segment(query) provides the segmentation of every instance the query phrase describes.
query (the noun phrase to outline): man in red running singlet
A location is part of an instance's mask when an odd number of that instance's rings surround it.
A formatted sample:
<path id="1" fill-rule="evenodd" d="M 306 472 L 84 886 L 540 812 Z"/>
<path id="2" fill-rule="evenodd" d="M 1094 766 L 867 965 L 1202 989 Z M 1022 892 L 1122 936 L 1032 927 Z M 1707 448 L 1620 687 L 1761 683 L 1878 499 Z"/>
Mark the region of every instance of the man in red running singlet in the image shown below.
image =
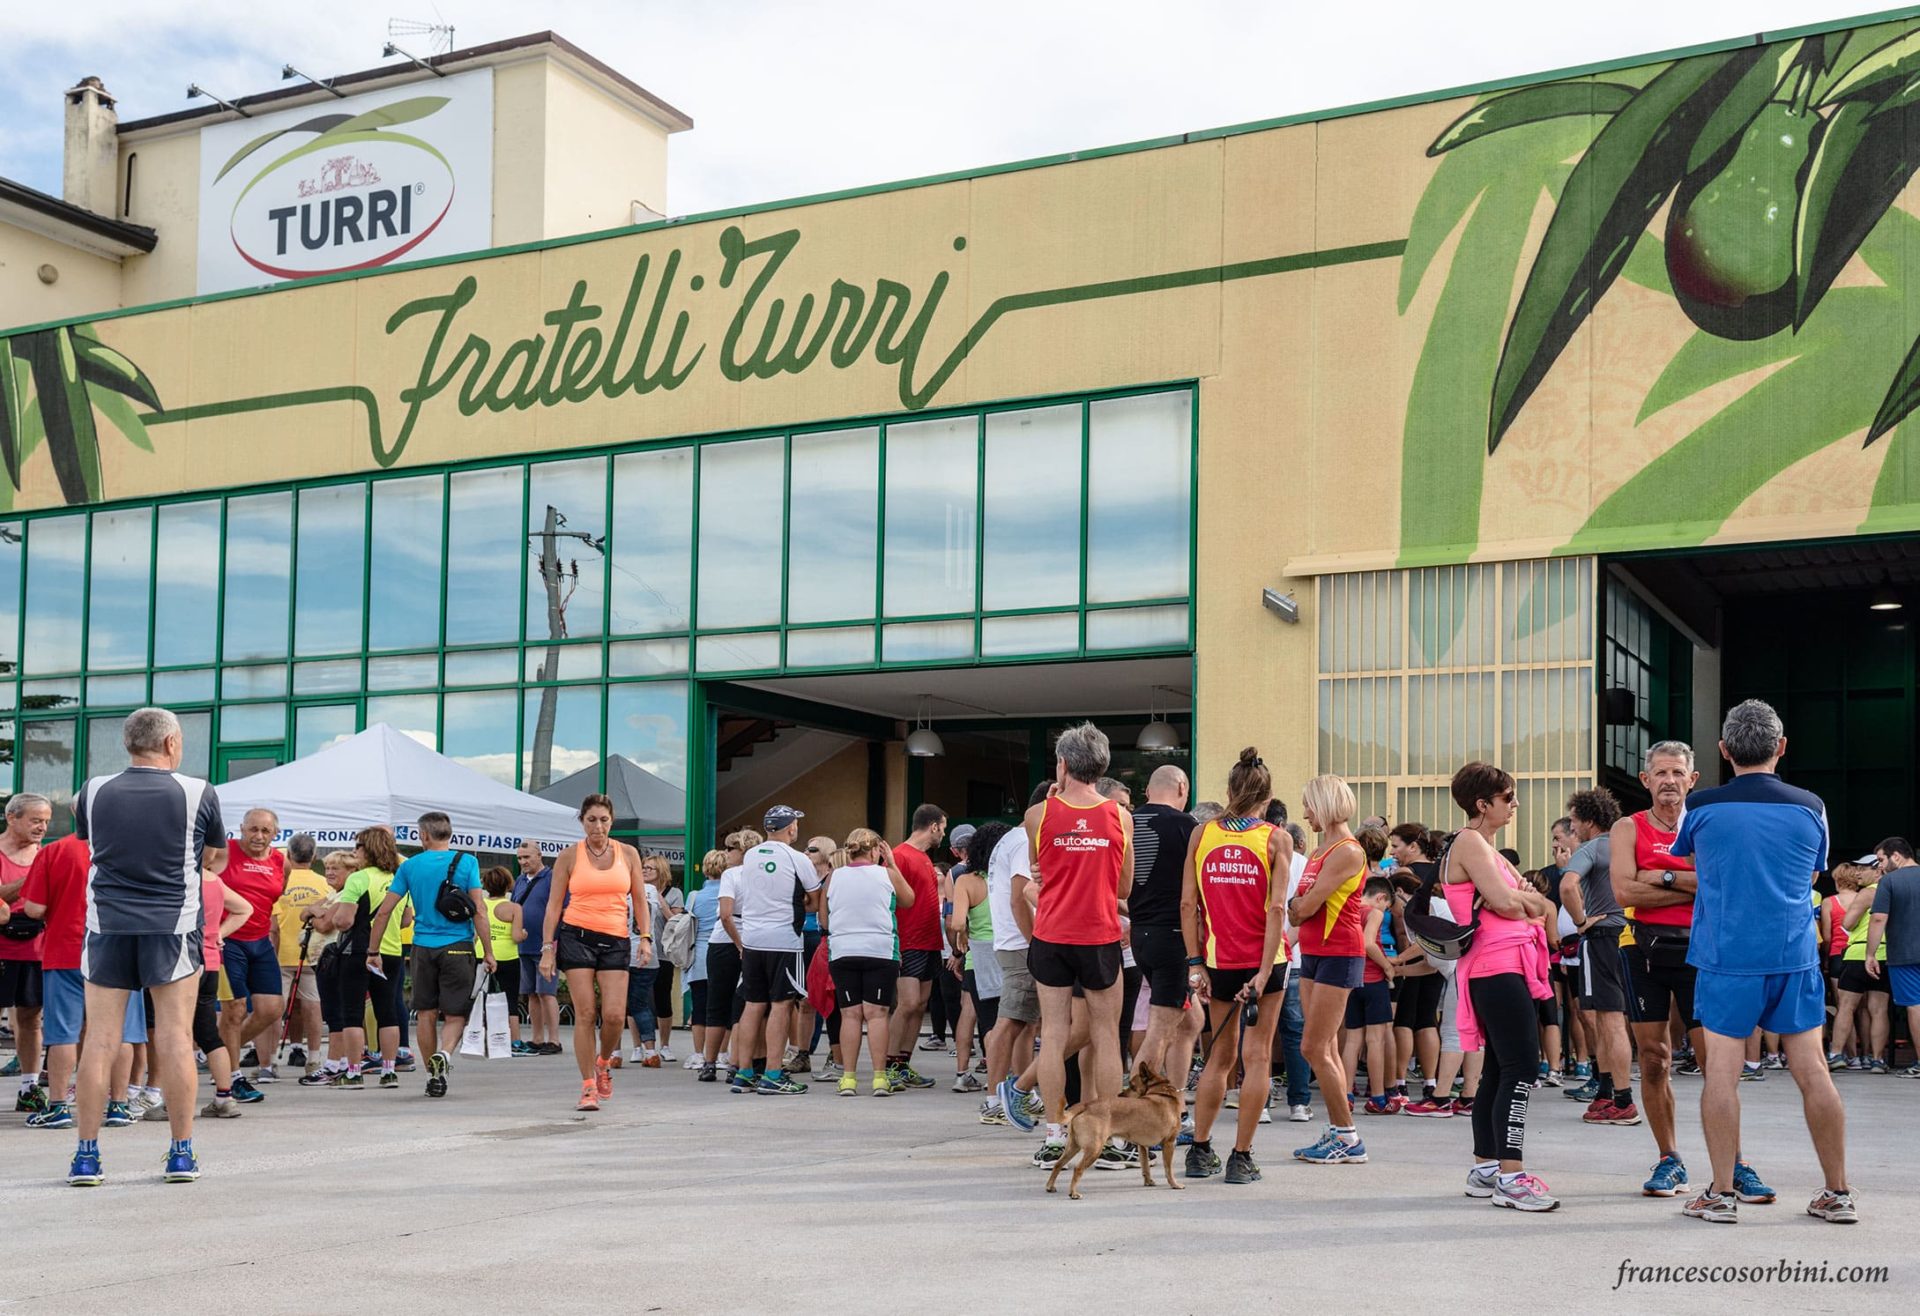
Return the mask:
<path id="1" fill-rule="evenodd" d="M 1095 788 L 1111 762 L 1108 738 L 1090 722 L 1063 731 L 1056 743 L 1056 790 L 1025 814 L 1040 889 L 1028 959 L 1040 1004 L 1042 1041 L 1038 1078 L 1049 1120 L 1043 1153 L 1065 1146 L 1065 1051 L 1071 1029 L 1074 988 L 1080 988 L 1085 999 L 1090 1037 L 1085 1053 L 1086 1100 L 1118 1095 L 1122 1084 L 1118 1024 L 1121 1005 L 1121 928 L 1119 910 L 1121 874 L 1131 872 L 1131 816 Z M 1037 1156 L 1035 1164 L 1052 1164 Z"/>

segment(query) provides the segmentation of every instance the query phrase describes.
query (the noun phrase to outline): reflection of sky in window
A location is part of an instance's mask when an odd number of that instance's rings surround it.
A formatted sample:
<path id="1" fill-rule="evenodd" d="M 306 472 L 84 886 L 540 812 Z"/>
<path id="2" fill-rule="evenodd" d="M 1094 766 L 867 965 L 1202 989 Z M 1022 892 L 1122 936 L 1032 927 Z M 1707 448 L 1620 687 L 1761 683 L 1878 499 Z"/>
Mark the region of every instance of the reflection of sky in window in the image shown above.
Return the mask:
<path id="1" fill-rule="evenodd" d="M 86 778 L 114 774 L 127 766 L 128 760 L 124 745 L 123 733 L 125 714 L 106 717 L 92 718 L 88 720 Z"/>
<path id="2" fill-rule="evenodd" d="M 600 760 L 601 726 L 600 688 L 596 686 L 552 687 L 526 690 L 524 702 L 522 755 L 525 789 L 536 792 L 564 777 L 597 764 Z M 550 753 L 542 761 L 536 758 L 536 740 L 543 705 L 553 710 L 553 730 Z"/>
<path id="3" fill-rule="evenodd" d="M 399 696 L 370 696 L 365 703 L 365 726 L 370 728 L 384 722 L 430 749 L 437 749 L 437 698 L 433 695 L 403 695 Z"/>
<path id="4" fill-rule="evenodd" d="M 342 742 L 355 734 L 358 709 L 353 704 L 311 705 L 297 708 L 295 714 L 295 757 L 303 757 Z"/>
<path id="5" fill-rule="evenodd" d="M 990 610 L 1078 604 L 1080 560 L 1079 491 L 1081 480 L 1081 407 L 1070 405 L 990 414 L 986 419 L 986 468 L 983 607 Z"/>
<path id="6" fill-rule="evenodd" d="M 1181 596 L 1187 593 L 1192 445 L 1190 395 L 1183 391 L 1091 403 L 1088 553 L 1088 602 L 1111 602 L 1130 599 Z"/>
<path id="7" fill-rule="evenodd" d="M 614 459 L 614 522 L 612 538 L 611 634 L 630 634 L 682 629 L 689 626 L 691 579 L 693 448 L 683 447 L 620 455 Z"/>
<path id="8" fill-rule="evenodd" d="M 443 493 L 441 476 L 374 481 L 369 610 L 370 648 L 380 650 L 433 647 L 439 643 Z"/>
<path id="9" fill-rule="evenodd" d="M 153 514 L 151 508 L 131 508 L 94 514 L 92 525 L 89 598 L 88 667 L 93 670 L 143 667 L 146 663 Z"/>
<path id="10" fill-rule="evenodd" d="M 0 523 L 0 675 L 16 670 L 18 659 L 18 639 L 20 574 L 24 550 L 23 526 L 18 522 Z"/>
<path id="11" fill-rule="evenodd" d="M 655 682 L 616 685 L 610 688 L 608 712 L 608 753 L 630 758 L 646 770 L 684 791 L 687 779 L 687 686 L 680 682 Z"/>
<path id="12" fill-rule="evenodd" d="M 25 670 L 29 673 L 76 671 L 81 667 L 81 612 L 86 526 L 85 515 L 43 518 L 29 525 L 27 548 Z"/>
<path id="13" fill-rule="evenodd" d="M 306 489 L 299 494 L 296 554 L 295 608 L 295 652 L 300 655 L 359 652 L 362 642 L 362 607 L 364 591 L 366 486 L 350 483 Z"/>
<path id="14" fill-rule="evenodd" d="M 603 541 L 606 531 L 607 465 L 604 457 L 571 461 L 540 463 L 531 467 L 528 503 L 529 567 L 527 578 L 526 627 L 528 640 L 601 635 L 605 573 L 604 550 L 574 536 Z M 549 508 L 555 513 L 558 536 L 554 542 L 562 616 L 557 629 L 550 618 L 548 585 L 540 571 L 542 540 Z"/>
<path id="15" fill-rule="evenodd" d="M 454 473 L 450 478 L 449 560 L 447 574 L 447 638 L 451 645 L 518 639 L 520 620 L 517 602 L 520 590 L 521 557 L 527 545 L 521 534 L 524 471 L 517 467 L 502 467 Z"/>
<path id="16" fill-rule="evenodd" d="M 22 755 L 22 790 L 47 795 L 58 807 L 73 797 L 73 768 L 75 751 L 76 723 L 72 720 L 26 722 L 21 727 Z M 56 806 L 55 817 L 59 818 L 62 811 Z"/>
<path id="17" fill-rule="evenodd" d="M 291 497 L 285 492 L 228 499 L 223 638 L 224 659 L 285 656 L 288 641 Z"/>
<path id="18" fill-rule="evenodd" d="M 469 768 L 511 787 L 516 784 L 515 759 L 520 698 L 514 689 L 491 692 L 449 694 L 444 698 L 442 752 Z"/>
<path id="19" fill-rule="evenodd" d="M 888 616 L 932 614 L 973 610 L 975 605 L 976 495 L 978 472 L 978 420 L 972 416 L 887 426 L 886 457 L 884 605 Z"/>
<path id="20" fill-rule="evenodd" d="M 219 504 L 210 502 L 163 505 L 158 512 L 154 647 L 157 666 L 209 663 L 214 659 L 220 554 Z"/>
<path id="21" fill-rule="evenodd" d="M 784 530 L 783 480 L 784 440 L 775 438 L 707 445 L 700 454 L 698 622 L 702 628 L 773 624 L 779 620 L 781 593 L 781 547 Z"/>
<path id="22" fill-rule="evenodd" d="M 793 472 L 790 491 L 787 615 L 789 623 L 859 619 L 873 617 L 877 509 L 878 429 L 866 429 L 795 435 L 792 441 Z"/>

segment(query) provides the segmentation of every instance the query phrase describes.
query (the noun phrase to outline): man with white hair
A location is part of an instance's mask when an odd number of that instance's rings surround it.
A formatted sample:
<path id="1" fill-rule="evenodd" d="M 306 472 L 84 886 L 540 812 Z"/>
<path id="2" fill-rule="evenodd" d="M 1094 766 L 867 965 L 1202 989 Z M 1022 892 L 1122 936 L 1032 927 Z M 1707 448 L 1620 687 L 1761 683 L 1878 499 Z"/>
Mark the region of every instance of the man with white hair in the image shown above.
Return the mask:
<path id="1" fill-rule="evenodd" d="M 48 1097 L 39 1086 L 42 1057 L 43 967 L 44 933 L 38 922 L 23 915 L 21 908 L 26 880 L 51 819 L 51 803 L 44 795 L 23 792 L 13 795 L 6 803 L 4 833 L 0 833 L 0 901 L 10 906 L 13 915 L 0 931 L 0 1008 L 10 1009 L 20 1075 L 20 1086 L 14 1110 L 38 1114 L 48 1110 Z M 64 1100 L 64 1089 L 53 1098 Z"/>
<path id="2" fill-rule="evenodd" d="M 278 952 L 272 943 L 272 911 L 286 886 L 285 856 L 272 847 L 279 830 L 277 815 L 269 808 L 253 808 L 244 815 L 240 837 L 228 843 L 228 858 L 223 880 L 228 888 L 248 901 L 254 912 L 221 947 L 223 968 L 234 1000 L 221 1011 L 220 1030 L 237 1068 L 241 1059 L 257 1041 L 272 1051 L 273 1041 L 268 1032 L 280 1023 L 285 1004 Z M 246 1105 L 265 1098 L 244 1074 L 236 1073 L 233 1084 L 233 1099 Z M 274 1081 L 269 1054 L 267 1064 L 256 1068 L 255 1079 Z"/>
<path id="3" fill-rule="evenodd" d="M 203 961 L 202 873 L 217 875 L 226 868 L 227 852 L 218 798 L 208 782 L 178 773 L 185 743 L 178 719 L 165 708 L 143 708 L 128 716 L 122 735 L 131 764 L 120 773 L 88 780 L 74 802 L 76 834 L 92 844 L 92 863 L 87 876 L 86 940 L 81 951 L 87 1014 L 96 1019 L 121 1019 L 131 994 L 148 990 L 154 1006 L 150 1067 L 159 1074 L 172 1134 L 162 1177 L 168 1183 L 197 1180 L 200 1168 L 191 1142 L 195 1077 L 190 1031 Z M 81 1060 L 76 1117 L 78 1144 L 67 1181 L 74 1186 L 96 1186 L 105 1181 L 98 1143 L 110 1071 L 120 1046 L 119 1030 L 104 1027 L 87 1033 Z"/>

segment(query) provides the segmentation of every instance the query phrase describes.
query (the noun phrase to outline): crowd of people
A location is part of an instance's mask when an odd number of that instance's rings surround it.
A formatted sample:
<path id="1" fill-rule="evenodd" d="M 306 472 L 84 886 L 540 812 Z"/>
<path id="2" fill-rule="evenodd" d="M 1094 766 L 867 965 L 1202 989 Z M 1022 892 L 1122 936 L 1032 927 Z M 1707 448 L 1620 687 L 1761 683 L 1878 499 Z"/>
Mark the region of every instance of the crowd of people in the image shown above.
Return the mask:
<path id="1" fill-rule="evenodd" d="M 579 810 L 582 837 L 552 859 L 523 843 L 516 873 L 453 849 L 447 815 L 426 813 L 411 857 L 378 825 L 326 856 L 263 808 L 247 813 L 230 841 L 212 788 L 180 772 L 181 728 L 166 709 L 143 709 L 126 720 L 127 770 L 88 781 L 75 800 L 73 834 L 43 845 L 53 809 L 42 796 L 13 795 L 0 839 L 0 1003 L 10 1007 L 26 1124 L 77 1132 L 69 1184 L 102 1183 L 99 1130 L 144 1118 L 171 1123 L 165 1180 L 195 1179 L 196 1061 L 213 1088 L 200 1117 L 234 1119 L 289 1067 L 304 1087 L 393 1089 L 414 1065 L 408 1029 L 425 1055 L 425 1095 L 443 1098 L 476 1001 L 505 996 L 513 1056 L 559 1056 L 562 991 L 572 1015 L 579 1111 L 600 1110 L 622 1065 L 672 1065 L 671 1018 L 684 998 L 694 1078 L 738 1094 L 888 1096 L 937 1086 L 915 1065 L 952 1057 L 954 1092 L 981 1094 L 979 1122 L 1041 1134 L 1031 1165 L 1056 1166 L 1078 1102 L 1122 1094 L 1139 1070 L 1186 1081 L 1185 1178 L 1258 1182 L 1255 1137 L 1275 1116 L 1310 1123 L 1316 1092 L 1327 1126 L 1291 1157 L 1315 1167 L 1369 1162 L 1358 1116 L 1467 1119 L 1465 1195 L 1526 1213 L 1560 1206 L 1524 1154 L 1532 1094 L 1561 1088 L 1591 1125 L 1647 1125 L 1655 1159 L 1641 1193 L 1684 1198 L 1684 1215 L 1723 1224 L 1776 1197 L 1743 1152 L 1738 1084 L 1785 1070 L 1798 1085 L 1824 1181 L 1807 1212 L 1838 1224 L 1858 1218 L 1845 1170 L 1845 1112 L 1830 1071 L 1890 1073 L 1896 1005 L 1920 1038 L 1920 864 L 1898 836 L 1851 863 L 1832 863 L 1821 801 L 1777 776 L 1785 732 L 1771 707 L 1752 700 L 1728 712 L 1719 747 L 1732 779 L 1702 791 L 1693 749 L 1675 740 L 1652 745 L 1640 776 L 1650 807 L 1627 816 L 1606 789 L 1577 790 L 1553 829 L 1551 863 L 1529 871 L 1500 842 L 1517 809 L 1514 777 L 1490 763 L 1467 763 L 1452 777 L 1453 827 L 1356 817 L 1354 792 L 1336 775 L 1305 782 L 1295 822 L 1255 748 L 1228 768 L 1224 803 L 1194 803 L 1183 771 L 1160 765 L 1136 804 L 1092 723 L 1067 728 L 1022 820 L 954 827 L 938 805 L 921 804 L 898 844 L 869 829 L 802 840 L 803 812 L 780 804 L 691 865 L 684 897 L 666 861 L 615 838 L 612 802 L 589 795 Z M 1691 1179 L 1676 1128 L 1674 1076 L 1698 1075 L 1709 1179 Z M 1124 1170 L 1149 1150 L 1111 1141 L 1094 1165 Z"/>

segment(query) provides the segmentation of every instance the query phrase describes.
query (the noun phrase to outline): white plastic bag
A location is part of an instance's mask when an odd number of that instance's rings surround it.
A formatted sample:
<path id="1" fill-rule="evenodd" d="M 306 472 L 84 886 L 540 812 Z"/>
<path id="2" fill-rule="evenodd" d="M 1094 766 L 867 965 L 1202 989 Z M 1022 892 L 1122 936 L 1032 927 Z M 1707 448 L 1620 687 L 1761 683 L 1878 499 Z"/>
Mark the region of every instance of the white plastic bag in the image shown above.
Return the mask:
<path id="1" fill-rule="evenodd" d="M 485 1034 L 485 1053 L 488 1060 L 503 1060 L 512 1058 L 508 997 L 503 993 L 495 992 L 485 995 L 482 1005 Z"/>

